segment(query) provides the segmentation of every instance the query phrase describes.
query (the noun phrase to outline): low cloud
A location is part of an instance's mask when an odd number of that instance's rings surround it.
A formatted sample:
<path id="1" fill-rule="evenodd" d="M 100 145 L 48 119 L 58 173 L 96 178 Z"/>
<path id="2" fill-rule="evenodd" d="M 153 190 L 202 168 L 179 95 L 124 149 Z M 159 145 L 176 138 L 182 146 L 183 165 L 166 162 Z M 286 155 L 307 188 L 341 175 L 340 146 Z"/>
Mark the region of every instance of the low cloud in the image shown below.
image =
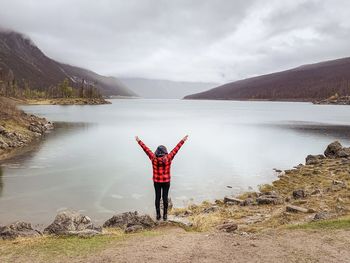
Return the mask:
<path id="1" fill-rule="evenodd" d="M 298 1 L 294 0 L 274 1 L 245 0 L 240 1 L 182 0 L 177 1 L 151 0 L 140 1 L 136 0 L 121 1 L 105 0 L 98 1 L 76 0 L 0 0 L 0 26 L 18 31 L 27 35 L 49 56 L 56 60 L 91 69 L 102 74 L 120 76 L 154 78 L 176 80 L 225 82 L 286 69 L 303 64 L 349 56 L 350 28 L 350 1 Z"/>

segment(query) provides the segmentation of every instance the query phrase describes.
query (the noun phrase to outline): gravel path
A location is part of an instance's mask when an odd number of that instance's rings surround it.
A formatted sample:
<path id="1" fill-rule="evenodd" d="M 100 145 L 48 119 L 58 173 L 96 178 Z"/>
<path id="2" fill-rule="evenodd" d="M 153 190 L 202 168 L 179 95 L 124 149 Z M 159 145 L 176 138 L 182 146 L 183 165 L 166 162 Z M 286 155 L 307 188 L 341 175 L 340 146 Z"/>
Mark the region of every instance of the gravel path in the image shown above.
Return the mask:
<path id="1" fill-rule="evenodd" d="M 136 236 L 131 238 L 117 246 L 107 248 L 97 255 L 71 262 L 150 262 L 154 263 L 159 262 L 202 262 L 276 262 L 280 263 L 303 262 L 349 262 L 350 256 L 349 243 L 350 245 L 350 231 L 322 231 L 300 230 L 291 230 L 277 231 L 273 230 L 262 234 L 250 235 L 241 235 L 218 232 L 212 233 L 204 233 L 186 232 L 179 228 L 170 227 L 161 229 L 161 235 L 150 237 Z"/>

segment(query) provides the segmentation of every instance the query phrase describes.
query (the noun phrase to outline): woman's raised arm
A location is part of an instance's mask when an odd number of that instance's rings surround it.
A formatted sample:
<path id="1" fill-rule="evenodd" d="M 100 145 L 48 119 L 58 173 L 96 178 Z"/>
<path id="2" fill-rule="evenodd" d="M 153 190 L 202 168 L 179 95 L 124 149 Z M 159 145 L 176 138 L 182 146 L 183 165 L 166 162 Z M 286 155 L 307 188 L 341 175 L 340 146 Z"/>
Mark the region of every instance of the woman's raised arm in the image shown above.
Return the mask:
<path id="1" fill-rule="evenodd" d="M 187 135 L 182 139 L 180 141 L 169 154 L 170 158 L 173 159 L 186 140 L 188 139 L 188 135 Z"/>
<path id="2" fill-rule="evenodd" d="M 147 155 L 151 160 L 155 157 L 154 153 L 141 141 L 138 136 L 135 136 L 135 138 L 138 143 Z"/>

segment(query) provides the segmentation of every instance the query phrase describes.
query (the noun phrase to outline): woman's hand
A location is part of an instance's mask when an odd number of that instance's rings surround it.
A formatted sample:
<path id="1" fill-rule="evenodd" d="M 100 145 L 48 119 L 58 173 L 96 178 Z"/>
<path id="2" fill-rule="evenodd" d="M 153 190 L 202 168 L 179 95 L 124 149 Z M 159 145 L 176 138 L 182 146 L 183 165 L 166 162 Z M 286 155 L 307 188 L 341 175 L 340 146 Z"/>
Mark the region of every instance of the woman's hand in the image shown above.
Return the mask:
<path id="1" fill-rule="evenodd" d="M 186 135 L 183 139 L 185 142 L 188 138 L 188 135 Z"/>
<path id="2" fill-rule="evenodd" d="M 138 136 L 135 136 L 136 141 L 139 142 L 140 140 Z"/>

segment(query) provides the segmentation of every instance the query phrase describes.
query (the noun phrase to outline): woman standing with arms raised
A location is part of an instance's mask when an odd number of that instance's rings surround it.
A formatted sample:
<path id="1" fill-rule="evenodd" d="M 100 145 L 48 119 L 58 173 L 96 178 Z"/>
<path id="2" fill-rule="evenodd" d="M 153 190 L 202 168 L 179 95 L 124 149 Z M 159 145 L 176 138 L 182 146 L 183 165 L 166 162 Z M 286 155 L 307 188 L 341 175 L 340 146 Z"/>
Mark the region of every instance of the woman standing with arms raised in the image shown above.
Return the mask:
<path id="1" fill-rule="evenodd" d="M 135 139 L 149 157 L 152 163 L 153 171 L 153 178 L 155 193 L 155 204 L 157 216 L 157 220 L 160 220 L 161 216 L 160 211 L 160 200 L 162 195 L 164 212 L 163 213 L 163 221 L 167 220 L 168 198 L 168 194 L 170 186 L 171 175 L 170 170 L 172 161 L 175 156 L 188 137 L 187 134 L 175 147 L 169 154 L 167 148 L 162 145 L 158 146 L 154 154 L 136 135 Z"/>

